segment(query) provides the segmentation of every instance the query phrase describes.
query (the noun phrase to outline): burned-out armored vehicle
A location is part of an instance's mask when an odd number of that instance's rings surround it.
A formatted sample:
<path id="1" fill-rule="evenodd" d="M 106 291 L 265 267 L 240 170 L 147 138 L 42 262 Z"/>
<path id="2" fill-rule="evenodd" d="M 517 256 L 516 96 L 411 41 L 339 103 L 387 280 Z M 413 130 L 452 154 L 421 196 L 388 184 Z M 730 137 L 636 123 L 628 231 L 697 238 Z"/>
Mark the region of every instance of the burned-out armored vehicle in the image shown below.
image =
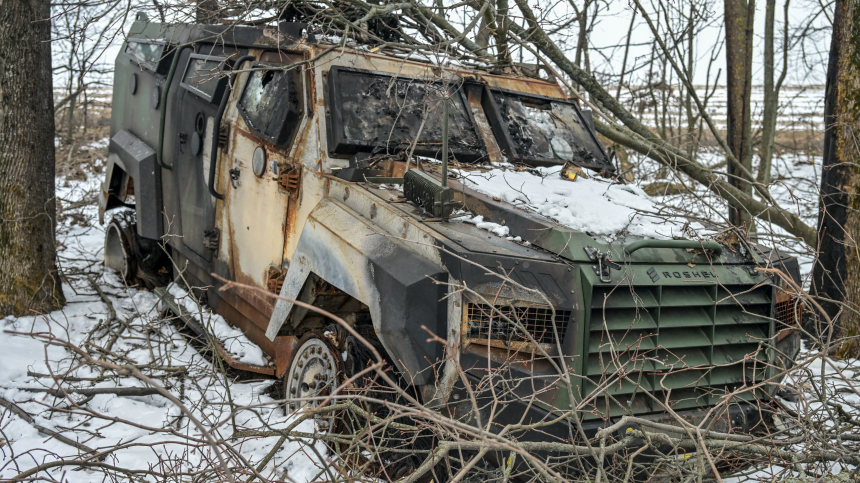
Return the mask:
<path id="1" fill-rule="evenodd" d="M 734 243 L 681 239 L 643 239 L 611 244 L 470 188 L 450 173 L 506 163 L 527 168 L 570 164 L 594 176 L 612 177 L 615 168 L 599 142 L 590 119 L 555 81 L 522 74 L 440 67 L 378 51 L 316 45 L 296 23 L 263 28 L 182 25 L 167 27 L 142 20 L 135 22 L 116 61 L 109 159 L 99 205 L 107 224 L 106 263 L 130 279 L 156 287 L 181 278 L 205 296 L 209 307 L 239 328 L 270 357 L 269 365 L 251 365 L 224 354 L 235 367 L 284 379 L 287 398 L 304 398 L 327 392 L 343 378 L 349 352 L 340 339 L 325 336 L 332 321 L 294 300 L 334 313 L 374 341 L 422 401 L 454 416 L 472 414 L 463 380 L 478 381 L 492 366 L 507 364 L 507 377 L 532 380 L 515 391 L 539 396 L 530 404 L 509 400 L 496 419 L 535 421 L 577 405 L 579 422 L 589 435 L 624 414 L 661 418 L 667 402 L 675 413 L 694 421 L 720 403 L 721 426 L 748 431 L 758 422 L 758 402 L 770 400 L 777 386 L 764 384 L 797 349 L 794 305 L 779 283 L 755 268 L 775 265 L 798 276 L 795 260 L 768 260 L 764 252 L 734 236 Z M 473 224 L 452 222 L 464 213 L 505 226 L 519 238 L 499 237 Z M 572 420 L 536 430 L 534 438 L 567 437 Z M 559 360 L 568 366 L 569 379 L 551 384 L 540 382 L 558 376 Z M 429 341 L 431 333 L 446 341 L 456 354 L 446 358 L 445 344 Z M 219 278 L 240 283 L 222 292 Z M 545 114 L 542 122 L 528 122 L 537 113 Z M 110 217 L 116 207 L 126 215 Z"/>

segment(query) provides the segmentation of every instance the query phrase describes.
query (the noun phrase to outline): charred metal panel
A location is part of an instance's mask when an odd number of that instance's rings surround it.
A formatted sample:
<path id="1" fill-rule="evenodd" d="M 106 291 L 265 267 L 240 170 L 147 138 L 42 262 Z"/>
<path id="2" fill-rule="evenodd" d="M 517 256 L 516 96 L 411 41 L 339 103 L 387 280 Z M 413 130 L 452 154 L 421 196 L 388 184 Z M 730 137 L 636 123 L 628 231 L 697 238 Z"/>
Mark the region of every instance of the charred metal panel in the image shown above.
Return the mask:
<path id="1" fill-rule="evenodd" d="M 328 97 L 329 151 L 338 155 L 352 155 L 359 151 L 390 153 L 401 151 L 416 143 L 414 154 L 440 158 L 442 137 L 441 104 L 447 90 L 454 90 L 449 118 L 449 147 L 455 158 L 461 161 L 473 161 L 487 155 L 478 133 L 460 83 L 453 81 L 447 84 L 436 79 L 427 79 L 337 66 L 330 69 L 328 77 Z"/>
<path id="2" fill-rule="evenodd" d="M 147 144 L 126 130 L 121 130 L 110 139 L 109 151 L 114 163 L 119 164 L 134 181 L 134 192 L 138 234 L 144 238 L 159 239 L 163 234 L 161 210 L 162 205 L 160 169 L 157 165 L 155 151 Z"/>
<path id="3" fill-rule="evenodd" d="M 291 300 L 297 298 L 308 277 L 312 273 L 368 306 L 375 329 L 383 345 L 400 370 L 408 372 L 418 384 L 427 384 L 432 376 L 426 370 L 430 363 L 442 357 L 442 345 L 426 343 L 426 332 L 421 328 L 422 324 L 438 335 L 446 333 L 446 304 L 440 303 L 447 289 L 444 285 L 437 285 L 433 281 L 445 282 L 449 279 L 445 269 L 422 256 L 400 240 L 380 236 L 375 228 L 367 224 L 367 220 L 339 202 L 326 198 L 313 211 L 304 228 L 280 295 Z M 292 304 L 280 299 L 276 305 L 266 335 L 273 340 L 292 309 Z"/>

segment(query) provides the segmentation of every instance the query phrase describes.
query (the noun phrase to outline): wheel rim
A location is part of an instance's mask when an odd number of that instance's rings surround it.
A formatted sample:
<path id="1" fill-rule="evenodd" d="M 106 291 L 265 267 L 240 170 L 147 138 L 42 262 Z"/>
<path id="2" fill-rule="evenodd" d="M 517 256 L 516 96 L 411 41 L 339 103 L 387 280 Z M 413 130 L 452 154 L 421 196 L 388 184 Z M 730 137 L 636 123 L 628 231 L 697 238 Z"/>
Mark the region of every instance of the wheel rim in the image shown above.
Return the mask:
<path id="1" fill-rule="evenodd" d="M 288 401 L 288 408 L 292 411 L 317 408 L 321 401 L 310 399 L 329 395 L 336 386 L 337 360 L 335 354 L 325 341 L 316 337 L 311 337 L 301 344 L 294 354 L 288 370 L 285 376 L 285 394 Z M 320 429 L 330 429 L 334 420 L 334 414 L 317 414 L 315 421 Z"/>

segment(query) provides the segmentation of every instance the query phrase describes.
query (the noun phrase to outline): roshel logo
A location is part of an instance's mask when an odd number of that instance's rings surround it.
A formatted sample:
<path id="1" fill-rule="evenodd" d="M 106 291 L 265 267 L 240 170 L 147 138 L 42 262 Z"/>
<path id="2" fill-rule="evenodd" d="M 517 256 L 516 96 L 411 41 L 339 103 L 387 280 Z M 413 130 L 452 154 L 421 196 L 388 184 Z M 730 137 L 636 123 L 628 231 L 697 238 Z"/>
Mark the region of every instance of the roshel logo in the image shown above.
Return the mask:
<path id="1" fill-rule="evenodd" d="M 705 279 L 716 278 L 715 274 L 709 271 L 697 270 L 699 271 L 663 271 L 658 273 L 654 267 L 652 267 L 647 272 L 653 283 L 660 279 L 661 275 L 666 278 L 676 278 L 683 279 L 700 278 Z"/>

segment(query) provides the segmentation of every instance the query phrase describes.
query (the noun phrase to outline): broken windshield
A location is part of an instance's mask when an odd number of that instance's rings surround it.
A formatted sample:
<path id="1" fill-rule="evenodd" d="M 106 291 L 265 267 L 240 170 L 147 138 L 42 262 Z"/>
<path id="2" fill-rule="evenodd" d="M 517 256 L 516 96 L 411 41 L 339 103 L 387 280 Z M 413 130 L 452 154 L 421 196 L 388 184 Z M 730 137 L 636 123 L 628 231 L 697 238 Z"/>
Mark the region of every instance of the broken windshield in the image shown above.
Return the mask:
<path id="1" fill-rule="evenodd" d="M 495 134 L 504 154 L 515 161 L 541 166 L 557 165 L 569 161 L 577 165 L 600 171 L 614 171 L 613 167 L 600 147 L 594 135 L 575 105 L 568 102 L 504 91 L 491 91 L 491 95 L 485 97 L 483 105 L 488 114 Z"/>
<path id="2" fill-rule="evenodd" d="M 331 153 L 349 156 L 358 152 L 391 153 L 409 149 L 414 142 L 414 155 L 441 158 L 442 128 L 442 102 L 447 88 L 453 91 L 449 108 L 449 148 L 458 161 L 473 161 L 483 156 L 485 151 L 475 128 L 474 122 L 458 84 L 445 84 L 437 79 L 427 80 L 409 77 L 396 77 L 389 74 L 338 67 L 333 67 L 329 75 L 330 129 L 329 143 Z"/>

